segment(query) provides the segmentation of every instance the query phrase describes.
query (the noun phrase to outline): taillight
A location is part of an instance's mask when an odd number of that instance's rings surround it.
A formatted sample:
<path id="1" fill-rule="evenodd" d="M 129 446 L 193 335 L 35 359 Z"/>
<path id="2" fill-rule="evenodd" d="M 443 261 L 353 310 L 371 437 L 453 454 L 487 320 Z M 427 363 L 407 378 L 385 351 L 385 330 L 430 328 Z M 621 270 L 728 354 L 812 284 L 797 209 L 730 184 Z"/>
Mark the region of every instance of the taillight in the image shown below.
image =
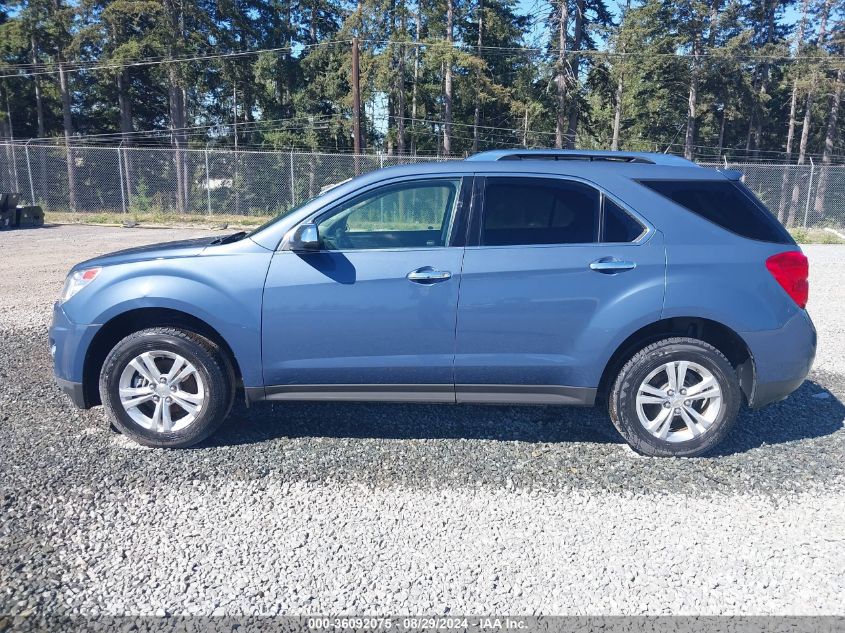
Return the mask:
<path id="1" fill-rule="evenodd" d="M 799 307 L 803 308 L 807 305 L 809 288 L 808 277 L 809 272 L 808 261 L 805 255 L 799 251 L 790 251 L 771 256 L 766 261 L 766 267 L 776 280 Z"/>

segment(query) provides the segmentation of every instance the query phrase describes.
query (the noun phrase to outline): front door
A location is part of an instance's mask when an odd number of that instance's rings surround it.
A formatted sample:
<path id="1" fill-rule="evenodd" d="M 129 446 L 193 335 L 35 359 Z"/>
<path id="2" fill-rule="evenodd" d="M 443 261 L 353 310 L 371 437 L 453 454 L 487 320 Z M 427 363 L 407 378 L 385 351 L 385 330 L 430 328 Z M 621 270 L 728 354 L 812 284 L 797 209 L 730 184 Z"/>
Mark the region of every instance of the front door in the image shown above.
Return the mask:
<path id="1" fill-rule="evenodd" d="M 618 203 L 587 182 L 552 177 L 488 177 L 476 200 L 474 226 L 465 254 L 458 315 L 455 369 L 457 402 L 509 402 L 591 404 L 613 340 L 637 318 L 645 323 L 659 318 L 664 290 L 665 256 L 661 233 L 651 230 Z"/>
<path id="2" fill-rule="evenodd" d="M 322 249 L 312 253 L 276 252 L 270 267 L 264 293 L 262 336 L 264 379 L 269 399 L 334 398 L 439 401 L 454 401 L 453 372 L 456 315 L 463 246 L 452 246 L 454 219 L 463 196 L 461 178 L 428 178 L 389 184 L 343 202 L 316 217 Z"/>

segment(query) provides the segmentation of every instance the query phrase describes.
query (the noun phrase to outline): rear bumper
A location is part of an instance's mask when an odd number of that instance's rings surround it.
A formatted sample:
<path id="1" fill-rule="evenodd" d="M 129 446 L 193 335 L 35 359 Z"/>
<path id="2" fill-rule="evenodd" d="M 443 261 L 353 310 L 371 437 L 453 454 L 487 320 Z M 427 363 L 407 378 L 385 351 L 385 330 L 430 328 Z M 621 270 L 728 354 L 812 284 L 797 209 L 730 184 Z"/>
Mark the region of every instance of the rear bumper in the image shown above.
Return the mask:
<path id="1" fill-rule="evenodd" d="M 754 360 L 756 379 L 749 405 L 753 408 L 759 408 L 787 397 L 803 383 L 809 373 L 816 353 L 817 339 L 815 327 L 806 311 L 800 309 L 781 329 L 761 332 L 746 332 L 740 334 L 748 345 Z"/>

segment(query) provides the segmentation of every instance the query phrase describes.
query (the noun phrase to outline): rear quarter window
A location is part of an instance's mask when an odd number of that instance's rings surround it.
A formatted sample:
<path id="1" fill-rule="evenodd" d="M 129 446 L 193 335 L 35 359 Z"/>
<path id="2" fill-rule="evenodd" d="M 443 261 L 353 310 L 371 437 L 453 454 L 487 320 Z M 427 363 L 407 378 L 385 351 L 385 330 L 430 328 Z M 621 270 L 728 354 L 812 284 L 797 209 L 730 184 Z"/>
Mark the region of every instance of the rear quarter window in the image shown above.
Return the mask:
<path id="1" fill-rule="evenodd" d="M 787 244 L 794 243 L 788 232 L 744 184 L 732 181 L 704 180 L 638 180 L 640 184 L 664 196 L 677 204 L 731 232 L 750 239 L 767 242 Z"/>

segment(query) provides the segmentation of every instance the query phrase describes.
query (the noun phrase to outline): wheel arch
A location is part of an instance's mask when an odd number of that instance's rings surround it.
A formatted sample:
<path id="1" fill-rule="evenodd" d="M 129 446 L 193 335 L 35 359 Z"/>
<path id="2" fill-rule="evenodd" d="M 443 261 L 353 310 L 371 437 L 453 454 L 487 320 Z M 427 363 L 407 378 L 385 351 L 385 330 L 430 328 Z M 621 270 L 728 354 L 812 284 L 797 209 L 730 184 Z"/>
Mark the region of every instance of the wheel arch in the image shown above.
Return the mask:
<path id="1" fill-rule="evenodd" d="M 83 390 L 86 407 L 101 404 L 98 385 L 100 371 L 109 352 L 124 337 L 136 331 L 152 327 L 175 327 L 188 330 L 208 339 L 218 346 L 235 379 L 235 388 L 242 384 L 243 380 L 240 366 L 232 349 L 223 336 L 213 327 L 198 317 L 176 309 L 145 307 L 127 311 L 114 316 L 101 327 L 90 343 L 86 352 L 83 367 Z"/>
<path id="2" fill-rule="evenodd" d="M 710 319 L 699 317 L 672 317 L 657 321 L 642 327 L 631 334 L 618 346 L 606 364 L 601 377 L 598 390 L 598 397 L 605 399 L 609 393 L 615 378 L 625 363 L 641 349 L 652 343 L 667 337 L 682 336 L 703 340 L 718 349 L 728 360 L 736 371 L 741 389 L 747 402 L 752 402 L 756 380 L 756 371 L 753 356 L 748 346 L 739 334 L 726 325 Z"/>

